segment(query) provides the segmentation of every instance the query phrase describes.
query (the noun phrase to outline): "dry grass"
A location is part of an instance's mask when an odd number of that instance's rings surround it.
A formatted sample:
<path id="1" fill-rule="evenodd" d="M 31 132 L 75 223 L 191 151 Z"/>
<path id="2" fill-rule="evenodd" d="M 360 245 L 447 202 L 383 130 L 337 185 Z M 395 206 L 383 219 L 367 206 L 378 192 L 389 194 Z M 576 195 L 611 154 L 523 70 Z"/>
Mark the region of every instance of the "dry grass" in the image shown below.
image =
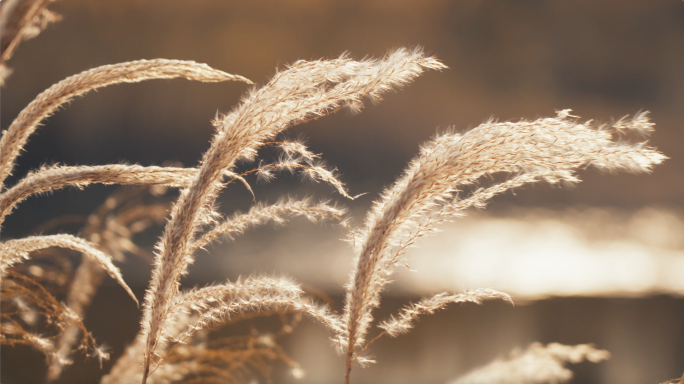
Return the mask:
<path id="1" fill-rule="evenodd" d="M 109 275 L 117 281 L 137 303 L 136 297 L 124 281 L 118 268 L 112 264 L 111 258 L 102 252 L 93 244 L 81 238 L 75 236 L 64 234 L 57 234 L 59 235 L 34 236 L 21 239 L 5 241 L 0 245 L 0 278 L 4 277 L 8 270 L 16 263 L 29 258 L 29 255 L 33 252 L 48 248 L 57 247 L 71 249 L 79 252 L 97 262 L 99 266 L 109 273 Z"/>
<path id="2" fill-rule="evenodd" d="M 39 124 L 59 107 L 74 98 L 95 89 L 118 83 L 133 83 L 153 79 L 185 78 L 189 80 L 208 82 L 214 82 L 234 80 L 250 83 L 247 79 L 216 70 L 204 64 L 200 64 L 190 61 L 158 59 L 154 60 L 142 60 L 98 67 L 67 78 L 49 88 L 39 95 L 25 108 L 20 113 L 0 139 L 0 189 L 2 189 L 4 181 L 11 173 L 17 157 L 30 136 L 36 129 Z"/>
<path id="3" fill-rule="evenodd" d="M 283 72 L 279 73 L 264 87 L 250 93 L 236 110 L 216 122 L 217 132 L 212 141 L 212 145 L 203 158 L 199 175 L 188 188 L 182 191 L 179 199 L 172 211 L 171 218 L 160 243 L 150 286 L 146 295 L 142 326 L 143 331 L 147 334 L 143 382 L 145 383 L 156 348 L 170 314 L 174 297 L 178 295 L 179 279 L 186 271 L 193 258 L 190 252 L 199 224 L 212 216 L 214 202 L 220 187 L 219 182 L 224 171 L 230 170 L 238 159 L 249 159 L 254 157 L 255 149 L 281 131 L 294 125 L 321 116 L 348 106 L 359 109 L 364 96 L 378 100 L 382 93 L 402 85 L 414 78 L 427 68 L 444 68 L 441 63 L 423 55 L 421 51 L 400 49 L 381 60 L 358 62 L 342 57 L 336 60 L 311 62 L 299 61 Z"/>
<path id="4" fill-rule="evenodd" d="M 440 222 L 460 213 L 468 206 L 481 206 L 494 195 L 529 182 L 544 180 L 552 183 L 579 181 L 572 172 L 577 168 L 590 165 L 609 170 L 627 170 L 635 172 L 645 172 L 665 159 L 663 155 L 641 143 L 633 144 L 612 141 L 616 131 L 631 130 L 644 135 L 652 130 L 652 125 L 643 113 L 628 122 L 622 120 L 611 129 L 593 127 L 588 123 L 581 123 L 566 111 L 560 111 L 558 117 L 541 119 L 532 122 L 504 123 L 488 122 L 462 135 L 453 133 L 441 135 L 423 147 L 419 156 L 412 161 L 405 173 L 374 205 L 367 218 L 364 228 L 356 232 L 352 239 L 360 244 L 357 265 L 348 285 L 345 312 L 347 327 L 339 342 L 347 353 L 347 383 L 353 366 L 361 357 L 357 351 L 364 350 L 365 336 L 373 320 L 372 311 L 380 305 L 380 293 L 389 280 L 393 266 L 399 262 L 403 250 L 417 238 Z M 479 189 L 464 200 L 458 193 L 463 186 L 474 184 L 479 178 L 504 172 L 514 174 L 507 182 Z"/>
<path id="5" fill-rule="evenodd" d="M 144 195 L 151 195 L 158 200 L 164 190 L 122 188 L 108 197 L 104 204 L 86 219 L 86 224 L 80 234 L 93 242 L 98 244 L 98 248 L 112 255 L 113 259 L 121 262 L 125 260 L 124 252 L 131 253 L 146 260 L 151 260 L 151 255 L 139 248 L 132 242 L 132 238 L 135 234 L 143 231 L 156 222 L 159 226 L 163 223 L 169 208 L 168 203 L 144 204 Z M 104 277 L 102 268 L 88 258 L 84 258 L 76 270 L 73 279 L 70 284 L 66 302 L 69 309 L 82 318 L 93 299 Z M 64 329 L 57 342 L 58 357 L 51 360 L 47 381 L 53 381 L 59 378 L 64 368 L 63 360 L 68 359 L 79 335 L 83 330 L 73 325 L 69 325 Z"/>
<path id="6" fill-rule="evenodd" d="M 609 359 L 611 354 L 604 350 L 596 350 L 593 345 L 582 344 L 570 346 L 554 343 L 544 346 L 539 343 L 534 343 L 525 350 L 514 350 L 507 359 L 498 359 L 483 367 L 478 368 L 457 379 L 449 384 L 486 384 L 490 383 L 511 384 L 527 383 L 532 384 L 555 383 L 561 383 L 569 381 L 572 377 L 572 372 L 564 367 L 565 363 L 579 363 L 585 360 L 596 363 Z"/>
<path id="7" fill-rule="evenodd" d="M 345 55 L 333 60 L 299 61 L 276 73 L 266 85 L 250 90 L 233 111 L 214 120 L 216 132 L 198 168 L 150 167 L 117 164 L 81 167 L 57 166 L 36 170 L 5 190 L 2 183 L 11 174 L 17 158 L 28 139 L 42 121 L 69 100 L 97 88 L 118 83 L 181 77 L 201 81 L 249 80 L 192 62 L 159 59 L 129 62 L 95 68 L 65 79 L 43 92 L 21 112 L 0 139 L 0 224 L 25 197 L 72 185 L 82 187 L 94 183 L 181 187 L 177 201 L 168 209 L 168 221 L 154 253 L 152 277 L 144 300 L 140 333 L 101 383 L 138 382 L 247 382 L 253 375 L 269 376 L 271 362 L 283 360 L 297 377 L 302 371 L 275 342 L 275 337 L 261 334 L 206 341 L 208 331 L 256 316 L 280 316 L 284 333 L 291 333 L 295 320 L 304 314 L 327 328 L 346 361 L 343 375 L 349 384 L 353 365 L 373 362 L 364 355 L 370 344 L 386 334 L 395 337 L 410 330 L 417 316 L 433 313 L 451 303 L 480 302 L 486 299 L 512 300 L 508 295 L 487 288 L 456 294 L 442 293 L 410 305 L 393 318 L 378 324 L 378 335 L 367 340 L 383 290 L 406 248 L 444 221 L 464 214 L 468 207 L 483 207 L 493 196 L 534 181 L 578 183 L 575 170 L 589 166 L 610 171 L 647 172 L 666 158 L 644 142 L 630 143 L 615 137 L 629 131 L 645 137 L 654 129 L 645 112 L 607 127 L 581 121 L 565 110 L 552 117 L 520 122 L 488 122 L 464 134 L 446 132 L 424 145 L 404 173 L 374 204 L 361 228 L 350 231 L 349 239 L 356 248 L 357 259 L 348 284 L 344 312 L 338 315 L 306 294 L 298 284 L 288 279 L 260 276 L 183 292 L 178 287 L 197 251 L 221 236 L 238 236 L 251 227 L 298 216 L 314 221 L 330 220 L 348 227 L 345 210 L 325 202 L 313 203 L 311 199 L 286 199 L 271 205 L 256 204 L 249 212 L 224 219 L 214 203 L 226 184 L 238 180 L 251 190 L 243 176 L 253 172 L 268 181 L 276 170 L 298 171 L 330 185 L 344 197 L 353 199 L 334 172 L 324 167 L 318 156 L 297 141 L 272 141 L 277 134 L 293 126 L 346 108 L 359 112 L 365 100 L 379 101 L 384 93 L 401 88 L 427 70 L 446 69 L 441 62 L 417 49 L 394 49 L 383 58 L 355 61 Z M 119 191 L 88 219 L 81 237 L 63 234 L 34 236 L 0 243 L 0 270 L 3 286 L 2 344 L 33 346 L 44 353 L 50 367 L 48 381 L 57 380 L 75 349 L 107 358 L 83 326 L 82 317 L 106 271 L 135 299 L 112 260 L 122 258 L 125 251 L 145 255 L 131 240 L 132 235 L 167 216 L 167 207 L 126 203 L 131 197 Z M 609 354 L 585 345 L 571 347 L 552 344 L 546 347 L 536 345 L 467 375 L 455 383 L 491 382 L 492 377 L 503 377 L 502 382 L 561 382 L 571 377 L 562 363 L 605 360 Z M 86 256 L 74 275 L 66 305 L 59 304 L 41 284 L 11 270 L 38 250 L 55 247 L 69 248 Z M 254 161 L 259 147 L 274 145 L 284 154 L 276 164 L 261 164 L 244 174 L 235 174 L 234 167 L 238 160 Z M 39 316 L 55 328 L 48 338 L 26 330 Z M 488 176 L 508 176 L 508 180 L 487 186 Z M 475 184 L 484 186 L 467 195 L 463 190 Z M 12 9 L 4 1 L 2 18 Z"/>
<path id="8" fill-rule="evenodd" d="M 11 70 L 5 66 L 6 61 L 11 58 L 15 50 L 21 42 L 35 37 L 51 23 L 60 20 L 60 16 L 50 11 L 46 7 L 52 0 L 6 0 L 0 8 L 0 47 L 2 52 L 0 55 L 0 85 L 3 85 L 6 78 L 11 74 Z"/>

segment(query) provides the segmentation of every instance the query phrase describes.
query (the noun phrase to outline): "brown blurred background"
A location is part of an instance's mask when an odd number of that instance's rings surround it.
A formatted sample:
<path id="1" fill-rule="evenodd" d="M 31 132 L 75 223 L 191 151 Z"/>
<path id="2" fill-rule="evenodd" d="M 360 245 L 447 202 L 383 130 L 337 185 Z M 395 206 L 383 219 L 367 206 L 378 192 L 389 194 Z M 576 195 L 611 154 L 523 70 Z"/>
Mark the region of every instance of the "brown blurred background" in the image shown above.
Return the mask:
<path id="1" fill-rule="evenodd" d="M 620 224 L 648 208 L 674 217 L 663 228 L 679 228 L 684 207 L 684 155 L 680 149 L 684 139 L 684 2 L 677 0 L 324 1 L 129 1 L 62 0 L 51 5 L 64 19 L 20 46 L 8 64 L 15 70 L 2 90 L 0 123 L 3 130 L 39 92 L 65 77 L 96 66 L 138 59 L 164 58 L 193 60 L 264 83 L 278 68 L 299 59 L 331 58 L 348 51 L 352 57 L 381 56 L 391 48 L 422 46 L 451 68 L 442 72 L 427 73 L 411 85 L 356 115 L 338 113 L 293 129 L 287 136 L 303 136 L 312 148 L 340 171 L 352 194 L 368 192 L 362 199 L 343 203 L 352 209 L 356 225 L 384 185 L 391 183 L 430 135 L 450 127 L 463 131 L 493 117 L 503 120 L 547 116 L 571 107 L 576 115 L 605 122 L 644 110 L 650 111 L 657 130 L 649 142 L 671 158 L 649 175 L 605 175 L 591 170 L 579 172 L 584 181 L 573 189 L 536 185 L 496 198 L 487 211 L 494 218 L 521 218 L 520 212 L 535 208 L 546 209 L 540 217 L 569 217 L 575 228 L 587 225 L 567 210 L 601 210 L 609 215 L 593 222 L 609 238 Z M 381 341 L 373 352 L 380 363 L 354 373 L 355 383 L 443 383 L 512 349 L 533 342 L 593 343 L 614 353 L 607 363 L 578 365 L 573 383 L 656 383 L 681 375 L 684 370 L 684 301 L 682 291 L 648 287 L 641 291 L 596 292 L 588 297 L 559 297 L 559 292 L 544 290 L 538 297 L 551 297 L 513 308 L 499 303 L 453 308 L 421 322 L 415 331 L 400 339 Z M 111 86 L 76 100 L 48 119 L 28 144 L 11 183 L 43 163 L 100 164 L 123 162 L 157 166 L 172 161 L 194 166 L 208 146 L 214 113 L 230 111 L 248 87 L 241 83 L 201 84 L 175 80 Z M 341 302 L 339 282 L 345 280 L 352 252 L 337 240 L 345 235 L 340 229 L 300 224 L 280 230 L 269 228 L 200 256 L 185 284 L 205 284 L 254 272 L 285 272 L 313 285 L 320 284 Z M 5 221 L 2 238 L 21 238 L 47 219 L 65 214 L 92 212 L 113 189 L 108 187 L 89 187 L 85 192 L 72 189 L 27 200 Z M 99 340 L 111 345 L 114 359 L 135 334 L 140 313 L 114 285 L 104 287 L 85 322 Z M 309 324 L 287 346 L 309 374 L 301 383 L 341 383 L 343 362 L 328 347 L 325 333 Z M 43 376 L 40 356 L 24 350 L 2 348 L 2 383 L 39 383 Z M 254 185 L 258 201 L 272 201 L 284 193 L 343 200 L 326 186 L 306 184 L 285 175 L 269 185 Z M 645 258 L 655 248 L 682 267 L 669 278 L 684 282 L 684 247 L 676 230 L 661 244 L 643 243 Z M 378 318 L 393 312 L 409 299 L 444 288 L 440 285 L 419 290 L 392 288 Z M 133 260 L 121 268 L 141 297 L 149 276 L 149 266 Z M 77 363 L 62 382 L 95 383 L 99 374 L 95 363 Z M 248 209 L 252 196 L 235 186 L 222 201 L 223 212 Z M 324 268 L 328 260 L 338 260 L 329 276 L 306 265 Z M 632 247 L 634 231 L 624 230 L 619 240 Z M 139 241 L 150 248 L 157 233 Z M 482 238 L 486 241 L 498 238 L 495 230 Z M 275 382 L 293 382 L 286 374 Z M 28 373 L 19 363 L 36 367 Z M 449 225 L 440 239 L 449 239 Z M 585 293 L 570 290 L 561 296 Z"/>

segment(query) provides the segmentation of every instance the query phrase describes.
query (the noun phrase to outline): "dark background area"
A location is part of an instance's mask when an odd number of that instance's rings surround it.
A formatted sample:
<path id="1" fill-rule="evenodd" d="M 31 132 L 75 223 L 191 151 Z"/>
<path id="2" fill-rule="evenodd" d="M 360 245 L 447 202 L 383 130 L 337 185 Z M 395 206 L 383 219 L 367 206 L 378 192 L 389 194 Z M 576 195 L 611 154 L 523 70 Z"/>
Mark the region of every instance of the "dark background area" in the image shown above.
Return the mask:
<path id="1" fill-rule="evenodd" d="M 490 208 L 495 212 L 510 206 L 558 209 L 584 206 L 631 210 L 652 206 L 679 212 L 684 206 L 684 130 L 684 4 L 681 0 L 329 1 L 144 1 L 121 0 L 114 2 L 62 0 L 50 6 L 64 18 L 36 38 L 22 43 L 8 64 L 14 71 L 2 90 L 0 125 L 5 130 L 14 118 L 37 94 L 61 79 L 96 66 L 133 60 L 159 58 L 194 60 L 262 84 L 279 68 L 300 59 L 332 58 L 348 51 L 353 58 L 379 57 L 392 48 L 421 46 L 449 66 L 448 70 L 427 73 L 375 106 L 369 103 L 361 114 L 340 113 L 297 127 L 286 134 L 290 137 L 304 136 L 311 149 L 340 171 L 352 194 L 368 192 L 367 196 L 345 204 L 353 210 L 356 225 L 381 189 L 395 179 L 425 140 L 450 127 L 462 132 L 492 117 L 502 120 L 533 119 L 568 108 L 584 119 L 606 122 L 644 110 L 650 111 L 657 130 L 649 142 L 671 158 L 649 175 L 603 174 L 590 170 L 579 172 L 583 182 L 573 189 L 536 185 L 497 198 Z M 661 296 L 641 299 L 556 298 L 514 308 L 498 304 L 461 308 L 424 320 L 415 331 L 401 339 L 388 341 L 377 353 L 379 365 L 355 372 L 357 382 L 441 383 L 512 349 L 534 341 L 549 342 L 610 344 L 624 349 L 610 349 L 620 365 L 579 365 L 574 383 L 655 383 L 680 375 L 684 369 L 684 299 Z M 47 120 L 29 142 L 9 185 L 42 164 L 86 165 L 124 162 L 160 166 L 170 161 L 195 166 L 214 132 L 210 122 L 217 112 L 228 112 L 249 87 L 242 83 L 201 84 L 177 79 L 111 86 L 75 100 Z M 95 186 L 82 191 L 69 189 L 27 200 L 4 222 L 2 239 L 24 237 L 45 220 L 64 214 L 89 214 L 114 188 Z M 86 323 L 97 337 L 112 346 L 114 359 L 136 332 L 140 312 L 112 286 L 97 296 Z M 2 383 L 41 382 L 43 375 L 40 356 L 24 350 L 2 349 Z M 271 201 L 283 194 L 312 195 L 342 200 L 329 187 L 305 184 L 287 175 L 268 185 L 255 184 L 257 200 Z M 241 187 L 231 187 L 221 201 L 224 212 L 248 208 L 252 197 Z M 94 382 L 97 363 L 77 363 L 62 382 Z M 395 312 L 408 297 L 393 297 L 385 304 L 387 313 Z M 341 382 L 342 359 L 332 369 L 330 382 Z M 146 266 L 124 267 L 125 272 L 145 278 Z M 445 340 L 459 347 L 429 350 Z M 192 283 L 207 284 L 202 275 L 190 275 Z M 121 322 L 111 320 L 112 312 L 126 313 Z M 142 297 L 144 282 L 134 287 Z M 28 371 L 19 364 L 35 367 Z"/>
<path id="2" fill-rule="evenodd" d="M 394 1 L 266 2 L 196 1 L 192 3 L 147 1 L 94 2 L 70 0 L 53 3 L 52 7 L 65 17 L 35 39 L 23 43 L 9 64 L 15 70 L 3 90 L 1 126 L 5 129 L 20 110 L 40 92 L 65 77 L 96 66 L 145 58 L 191 59 L 263 84 L 277 68 L 300 59 L 331 58 L 348 51 L 352 57 L 381 56 L 392 48 L 421 46 L 451 68 L 442 72 L 428 72 L 406 88 L 354 116 L 343 112 L 293 129 L 288 136 L 304 135 L 312 148 L 340 170 L 353 193 L 371 192 L 358 206 L 366 208 L 376 192 L 396 178 L 421 143 L 450 126 L 461 132 L 493 117 L 501 120 L 534 119 L 569 107 L 582 118 L 606 122 L 644 110 L 650 111 L 657 128 L 650 142 L 671 158 L 649 176 L 620 174 L 609 177 L 592 171 L 580 173 L 585 182 L 575 189 L 556 189 L 543 186 L 527 188 L 515 196 L 501 197 L 500 202 L 535 206 L 604 205 L 631 208 L 647 205 L 681 205 L 684 185 L 680 147 L 684 94 L 684 5 L 679 1 L 438 1 Z M 229 112 L 249 86 L 242 83 L 203 84 L 181 80 L 162 80 L 108 87 L 76 100 L 50 118 L 30 141 L 15 177 L 44 163 L 81 164 L 104 164 L 124 161 L 148 165 L 175 161 L 194 166 L 208 146 L 215 112 Z M 10 237 L 21 235 L 25 229 L 19 222 L 38 201 L 23 204 L 22 215 L 11 216 L 4 230 Z M 266 185 L 264 194 L 275 189 Z"/>

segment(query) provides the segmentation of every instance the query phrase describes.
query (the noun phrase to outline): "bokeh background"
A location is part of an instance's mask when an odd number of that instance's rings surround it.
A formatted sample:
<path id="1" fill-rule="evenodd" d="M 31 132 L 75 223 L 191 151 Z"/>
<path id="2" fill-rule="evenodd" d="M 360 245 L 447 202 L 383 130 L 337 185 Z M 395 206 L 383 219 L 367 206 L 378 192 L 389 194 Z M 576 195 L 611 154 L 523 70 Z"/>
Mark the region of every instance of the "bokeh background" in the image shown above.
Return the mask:
<path id="1" fill-rule="evenodd" d="M 287 137 L 301 137 L 341 173 L 352 194 L 368 193 L 353 202 L 345 201 L 330 188 L 285 176 L 267 185 L 253 183 L 258 201 L 272 201 L 285 194 L 338 200 L 350 208 L 356 226 L 382 188 L 399 176 L 422 142 L 444 129 L 467 130 L 492 117 L 502 120 L 532 119 L 568 108 L 583 118 L 605 122 L 648 109 L 657 127 L 650 143 L 671 158 L 648 175 L 602 174 L 589 169 L 579 172 L 583 182 L 571 188 L 535 184 L 494 199 L 487 209 L 442 227 L 443 232 L 426 239 L 408 255 L 412 270 L 399 271 L 376 318 L 385 318 L 408 301 L 444 290 L 489 287 L 513 294 L 517 307 L 499 303 L 454 307 L 425 319 L 407 336 L 379 341 L 372 350 L 379 364 L 353 371 L 354 383 L 445 383 L 475 367 L 532 342 L 592 343 L 613 353 L 610 362 L 576 365 L 574 383 L 658 383 L 684 372 L 684 154 L 684 3 L 680 0 L 616 0 L 310 1 L 115 1 L 62 0 L 51 5 L 64 19 L 20 46 L 8 64 L 14 71 L 2 91 L 0 124 L 3 130 L 39 92 L 65 77 L 96 66 L 138 59 L 164 58 L 192 60 L 263 83 L 279 68 L 300 59 L 332 58 L 348 51 L 353 58 L 379 57 L 392 48 L 421 46 L 449 66 L 448 70 L 424 74 L 415 83 L 354 115 L 343 112 L 294 128 Z M 176 162 L 193 167 L 208 147 L 214 114 L 231 110 L 248 87 L 241 83 L 206 84 L 174 80 L 112 86 L 75 100 L 46 121 L 29 143 L 10 184 L 41 164 L 103 164 L 124 162 L 155 166 Z M 341 228 L 296 222 L 284 228 L 264 228 L 200 254 L 183 284 L 189 287 L 254 273 L 283 273 L 328 292 L 341 308 L 342 294 L 353 256 Z M 89 214 L 114 188 L 94 186 L 82 191 L 71 189 L 28 199 L 4 222 L 2 239 L 27 236 L 44 221 L 66 214 Z M 85 322 L 97 339 L 111 346 L 114 360 L 136 333 L 141 313 L 116 285 L 107 283 L 97 296 Z M 344 360 L 333 353 L 323 329 L 304 323 L 284 345 L 308 373 L 298 382 L 281 369 L 275 382 L 341 383 Z M 28 350 L 2 348 L 2 383 L 40 383 L 44 375 L 40 355 Z M 121 267 L 129 284 L 142 297 L 151 268 L 133 258 Z M 93 361 L 77 364 L 63 376 L 64 383 L 94 383 L 102 373 Z M 230 187 L 220 202 L 224 213 L 248 209 L 253 199 L 243 187 Z M 137 240 L 149 249 L 161 229 Z"/>

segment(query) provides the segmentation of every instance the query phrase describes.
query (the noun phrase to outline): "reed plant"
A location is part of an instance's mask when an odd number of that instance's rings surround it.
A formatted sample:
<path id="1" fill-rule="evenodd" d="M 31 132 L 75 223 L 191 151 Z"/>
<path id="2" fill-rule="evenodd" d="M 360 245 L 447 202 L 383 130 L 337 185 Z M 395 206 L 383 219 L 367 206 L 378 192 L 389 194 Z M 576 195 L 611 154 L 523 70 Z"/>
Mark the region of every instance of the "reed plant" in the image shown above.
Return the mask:
<path id="1" fill-rule="evenodd" d="M 282 334 L 290 332 L 303 315 L 327 328 L 334 346 L 345 357 L 338 376 L 350 384 L 353 366 L 374 363 L 367 355 L 370 345 L 384 336 L 397 337 L 411 330 L 417 318 L 442 309 L 451 304 L 498 299 L 512 302 L 510 295 L 490 289 L 477 289 L 459 293 L 440 293 L 411 304 L 391 318 L 378 323 L 373 316 L 396 265 L 403 265 L 404 251 L 444 222 L 464 215 L 469 207 L 483 208 L 492 197 L 531 182 L 577 183 L 576 170 L 590 166 L 607 171 L 648 172 L 666 157 L 644 141 L 630 142 L 625 137 L 646 137 L 654 130 L 646 112 L 605 125 L 586 122 L 564 110 L 551 117 L 513 122 L 489 121 L 462 134 L 451 129 L 423 145 L 402 176 L 382 193 L 359 228 L 351 228 L 345 208 L 328 202 L 286 197 L 274 204 L 256 203 L 248 212 L 228 217 L 217 208 L 216 200 L 228 183 L 239 182 L 252 191 L 244 176 L 254 173 L 266 181 L 282 171 L 298 172 L 329 185 L 345 199 L 354 199 L 338 176 L 301 142 L 276 139 L 286 129 L 341 110 L 361 111 L 366 101 L 379 102 L 384 94 L 401 88 L 428 70 L 444 70 L 447 66 L 419 49 L 399 48 L 378 59 L 353 60 L 348 54 L 329 60 L 298 61 L 277 72 L 265 85 L 252 87 L 233 110 L 214 119 L 215 132 L 210 147 L 196 167 L 166 167 L 113 164 L 97 166 L 51 166 L 35 170 L 11 186 L 4 185 L 26 143 L 44 119 L 73 98 L 107 85 L 158 79 L 182 78 L 203 82 L 238 81 L 251 84 L 248 79 L 193 62 L 161 59 L 134 61 L 94 68 L 63 80 L 44 91 L 19 114 L 0 139 L 0 226 L 26 197 L 70 186 L 84 187 L 93 183 L 149 186 L 144 192 L 120 189 L 88 218 L 80 236 L 61 234 L 5 239 L 0 244 L 0 278 L 2 282 L 2 345 L 29 345 L 43 352 L 49 367 L 47 382 L 57 381 L 77 351 L 103 359 L 109 357 L 83 326 L 83 317 L 106 271 L 137 302 L 113 260 L 122 260 L 125 252 L 150 258 L 153 270 L 143 302 L 139 334 L 100 382 L 104 383 L 151 383 L 248 382 L 256 373 L 267 377 L 272 361 L 284 361 L 298 377 L 302 370 L 276 342 L 276 336 L 253 335 L 207 340 L 207 331 L 262 316 L 279 316 Z M 236 237 L 250 228 L 272 222 L 283 223 L 293 216 L 313 221 L 332 221 L 347 229 L 357 257 L 347 286 L 343 313 L 336 313 L 290 278 L 255 276 L 187 291 L 180 290 L 180 280 L 195 259 L 195 252 L 223 236 Z M 567 381 L 571 374 L 562 364 L 587 359 L 597 363 L 610 355 L 589 345 L 569 346 L 536 344 L 464 376 L 454 383 L 534 383 Z M 85 257 L 70 280 L 67 303 L 59 303 L 42 283 L 20 273 L 16 266 L 54 246 L 78 251 Z M 152 257 L 132 243 L 132 236 L 154 222 L 162 223 L 169 216 Z M 259 162 L 253 169 L 239 174 L 235 167 L 237 161 L 255 162 L 259 147 L 270 146 L 280 149 L 281 157 L 274 163 Z M 174 203 L 145 204 L 131 197 L 138 193 L 160 195 L 160 188 L 178 188 L 178 197 Z M 51 327 L 50 334 L 32 332 L 38 318 Z M 2 17 L 12 11 L 5 0 Z"/>

